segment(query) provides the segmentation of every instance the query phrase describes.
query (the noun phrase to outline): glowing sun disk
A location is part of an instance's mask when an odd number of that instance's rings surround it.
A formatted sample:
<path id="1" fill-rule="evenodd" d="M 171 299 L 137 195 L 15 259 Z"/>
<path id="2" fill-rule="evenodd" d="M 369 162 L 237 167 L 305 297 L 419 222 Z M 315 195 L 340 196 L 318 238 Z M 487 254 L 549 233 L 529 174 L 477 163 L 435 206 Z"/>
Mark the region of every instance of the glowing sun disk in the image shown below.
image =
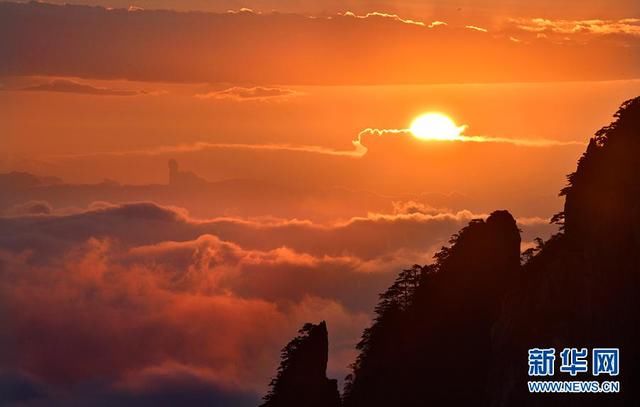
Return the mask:
<path id="1" fill-rule="evenodd" d="M 458 140 L 462 139 L 461 134 L 465 126 L 457 126 L 454 121 L 444 114 L 438 113 L 428 113 L 415 118 L 408 130 L 416 137 L 423 140 Z"/>

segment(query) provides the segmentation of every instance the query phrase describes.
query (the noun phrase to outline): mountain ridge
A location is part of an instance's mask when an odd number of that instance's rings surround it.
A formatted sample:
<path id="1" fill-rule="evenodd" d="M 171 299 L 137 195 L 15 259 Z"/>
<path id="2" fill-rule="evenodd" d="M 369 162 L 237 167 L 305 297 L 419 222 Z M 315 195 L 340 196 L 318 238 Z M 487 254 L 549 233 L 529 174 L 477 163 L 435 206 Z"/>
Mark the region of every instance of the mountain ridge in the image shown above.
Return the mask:
<path id="1" fill-rule="evenodd" d="M 360 352 L 346 381 L 342 406 L 417 406 L 450 402 L 492 406 L 583 405 L 634 405 L 640 401 L 637 387 L 640 357 L 635 344 L 640 343 L 637 290 L 640 286 L 640 184 L 637 180 L 640 168 L 640 96 L 622 103 L 611 124 L 596 132 L 578 163 L 576 171 L 568 175 L 568 186 L 560 192 L 565 198 L 564 211 L 552 218 L 562 230 L 546 242 L 539 240 L 538 247 L 526 251 L 520 264 L 520 236 L 514 218 L 506 211 L 495 211 L 485 220 L 473 220 L 436 254 L 434 263 L 403 270 L 389 289 L 381 294 L 373 324 L 365 330 L 357 348 Z M 541 395 L 527 393 L 527 350 L 535 347 L 616 347 L 621 349 L 621 393 L 613 395 Z M 273 403 L 269 406 L 292 406 L 297 404 Z M 272 387 L 272 395 L 280 390 Z"/>

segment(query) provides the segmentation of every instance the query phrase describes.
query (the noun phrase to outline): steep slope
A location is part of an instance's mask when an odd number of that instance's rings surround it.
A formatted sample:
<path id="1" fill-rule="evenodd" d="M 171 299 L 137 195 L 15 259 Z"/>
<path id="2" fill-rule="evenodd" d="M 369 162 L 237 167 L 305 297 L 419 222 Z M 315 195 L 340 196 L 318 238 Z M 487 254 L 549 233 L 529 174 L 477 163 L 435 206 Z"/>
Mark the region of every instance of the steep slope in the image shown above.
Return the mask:
<path id="1" fill-rule="evenodd" d="M 495 329 L 491 393 L 494 405 L 640 405 L 639 383 L 640 303 L 638 296 L 640 284 L 640 144 L 640 97 L 624 103 L 615 116 L 616 120 L 596 133 L 578 164 L 577 171 L 569 175 L 569 186 L 561 192 L 566 197 L 565 210 L 554 218 L 565 230 L 545 243 L 537 255 L 526 264 L 518 288 L 511 293 Z M 526 386 L 526 351 L 533 347 L 553 347 L 557 349 L 568 347 L 620 347 L 621 374 L 615 378 L 621 381 L 621 393 L 616 395 L 554 396 L 529 395 Z"/>
<path id="2" fill-rule="evenodd" d="M 491 327 L 497 317 L 504 294 L 510 288 L 519 269 L 520 236 L 514 219 L 507 211 L 496 211 L 485 220 L 474 220 L 451 240 L 452 246 L 441 250 L 434 265 L 422 267 L 417 266 L 402 273 L 397 281 L 382 297 L 373 326 L 366 331 L 358 347 L 361 353 L 354 365 L 354 372 L 347 385 L 344 401 L 345 406 L 387 406 L 391 405 L 416 406 L 445 402 L 473 402 L 485 397 L 487 372 L 484 367 L 488 364 L 491 347 Z M 462 380 L 470 378 L 473 371 L 473 381 L 461 386 Z"/>
<path id="3" fill-rule="evenodd" d="M 326 375 L 326 370 L 328 358 L 328 337 L 326 323 L 323 321 L 316 325 L 308 323 L 299 331 L 299 335 L 290 342 L 282 351 L 282 361 L 276 377 L 271 381 L 271 390 L 265 397 L 263 407 L 336 407 L 340 406 L 340 398 L 337 387 L 337 381 L 328 379 Z"/>

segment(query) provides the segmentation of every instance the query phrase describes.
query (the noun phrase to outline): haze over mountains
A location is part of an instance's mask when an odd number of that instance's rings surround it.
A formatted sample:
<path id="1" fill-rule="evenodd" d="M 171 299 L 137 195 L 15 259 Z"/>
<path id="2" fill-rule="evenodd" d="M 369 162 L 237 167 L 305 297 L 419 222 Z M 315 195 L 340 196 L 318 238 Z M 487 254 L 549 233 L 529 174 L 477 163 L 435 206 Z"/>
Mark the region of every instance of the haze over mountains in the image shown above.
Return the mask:
<path id="1" fill-rule="evenodd" d="M 179 175 L 173 177 L 167 169 L 166 182 L 161 184 L 125 185 L 106 178 L 103 182 L 87 184 L 68 183 L 57 177 L 40 176 L 24 172 L 0 173 L 0 186 L 7 192 L 0 197 L 0 210 L 10 214 L 20 210 L 30 210 L 23 205 L 31 201 L 46 202 L 46 208 L 42 209 L 42 213 L 86 208 L 94 202 L 102 201 L 115 203 L 148 201 L 187 208 L 193 216 L 204 218 L 215 216 L 229 216 L 252 217 L 261 216 L 267 213 L 274 217 L 307 219 L 325 221 L 373 212 L 393 211 L 393 202 L 429 201 L 431 205 L 447 207 L 453 199 L 463 205 L 466 198 L 460 194 L 406 194 L 388 195 L 336 186 L 322 186 L 318 188 L 271 182 L 261 179 L 232 179 L 210 182 L 190 171 L 178 170 Z M 415 207 L 417 211 L 430 209 Z"/>

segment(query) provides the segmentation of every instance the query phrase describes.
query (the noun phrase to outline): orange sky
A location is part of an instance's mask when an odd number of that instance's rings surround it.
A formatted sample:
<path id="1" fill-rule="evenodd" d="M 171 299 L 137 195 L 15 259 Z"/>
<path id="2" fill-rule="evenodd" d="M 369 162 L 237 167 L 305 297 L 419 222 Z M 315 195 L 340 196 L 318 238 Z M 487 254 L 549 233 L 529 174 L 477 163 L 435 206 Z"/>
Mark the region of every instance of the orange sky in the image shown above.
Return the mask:
<path id="1" fill-rule="evenodd" d="M 403 84 L 630 79 L 638 76 L 640 24 L 632 8 L 626 16 L 611 18 L 543 16 L 514 13 L 487 21 L 479 21 L 473 17 L 451 20 L 446 15 L 415 18 L 374 9 L 367 12 L 340 11 L 323 15 L 248 11 L 214 13 L 162 11 L 73 6 L 56 6 L 40 3 L 17 4 L 2 2 L 0 6 L 0 55 L 5 62 L 0 68 L 2 75 L 56 75 L 98 78 L 161 81 L 306 85 Z"/>
<path id="2" fill-rule="evenodd" d="M 49 91 L 1 91 L 0 100 L 5 107 L 0 114 L 4 156 L 0 164 L 3 171 L 19 170 L 60 177 L 69 182 L 93 183 L 109 178 L 124 184 L 166 183 L 168 159 L 176 158 L 182 167 L 212 181 L 248 179 L 290 187 L 320 188 L 341 187 L 383 194 L 461 193 L 470 197 L 465 203 L 448 202 L 449 207 L 487 211 L 500 204 L 527 216 L 552 214 L 560 207 L 556 195 L 589 135 L 593 134 L 619 102 L 633 96 L 640 86 L 638 81 L 588 82 L 529 84 L 348 87 L 278 87 L 284 95 L 237 98 L 228 94 L 202 99 L 220 86 L 73 80 L 79 83 L 90 84 L 98 89 L 117 89 L 148 93 L 128 96 Z M 339 156 L 353 151 L 352 140 L 364 128 L 406 129 L 413 118 L 427 111 L 443 111 L 461 125 L 467 125 L 466 135 L 498 138 L 573 142 L 577 145 L 521 146 L 503 143 L 467 144 L 420 141 L 407 134 L 383 137 L 366 135 L 361 143 L 368 149 L 364 157 Z M 24 83 L 50 83 L 50 77 L 17 80 L 13 87 L 25 87 Z M 305 147 L 299 150 L 261 150 L 263 145 Z M 303 150 L 309 147 L 338 152 L 338 155 Z M 218 145 L 241 145 L 245 148 L 214 148 Z M 503 172 L 504 166 L 518 167 L 517 171 Z M 367 213 L 362 208 L 350 215 Z"/>

